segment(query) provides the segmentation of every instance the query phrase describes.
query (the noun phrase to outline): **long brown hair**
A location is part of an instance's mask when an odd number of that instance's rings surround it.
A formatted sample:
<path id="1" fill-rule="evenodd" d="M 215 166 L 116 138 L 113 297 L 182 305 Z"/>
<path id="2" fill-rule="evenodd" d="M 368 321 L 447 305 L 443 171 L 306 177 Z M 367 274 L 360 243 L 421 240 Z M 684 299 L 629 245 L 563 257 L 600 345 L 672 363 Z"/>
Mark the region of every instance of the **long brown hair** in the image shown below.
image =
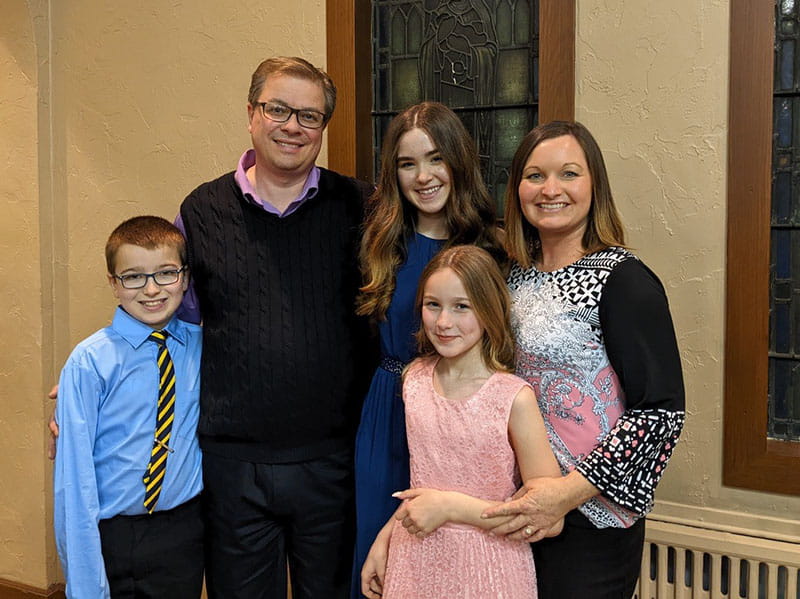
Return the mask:
<path id="1" fill-rule="evenodd" d="M 445 207 L 445 225 L 449 235 L 445 247 L 460 244 L 474 244 L 486 249 L 501 263 L 505 263 L 505 254 L 498 236 L 494 206 L 480 172 L 480 161 L 473 141 L 460 119 L 452 110 L 438 102 L 424 102 L 412 106 L 396 116 L 388 126 L 383 142 L 381 154 L 381 171 L 376 189 L 370 198 L 360 256 L 360 262 L 365 282 L 358 300 L 357 313 L 381 320 L 385 318 L 395 286 L 395 273 L 405 257 L 406 240 L 414 233 L 417 211 L 400 193 L 397 176 L 397 156 L 399 141 L 403 134 L 416 128 L 426 133 L 449 169 L 451 176 L 451 192 Z"/>
<path id="2" fill-rule="evenodd" d="M 567 135 L 572 136 L 581 147 L 585 155 L 592 183 L 592 195 L 586 230 L 583 235 L 582 246 L 586 254 L 613 246 L 625 247 L 624 229 L 613 199 L 607 172 L 602 153 L 595 139 L 586 127 L 579 122 L 553 121 L 535 127 L 521 141 L 513 159 L 505 199 L 505 244 L 509 257 L 526 269 L 541 252 L 538 230 L 527 221 L 521 211 L 519 195 L 519 187 L 525 165 L 532 152 L 542 141 Z"/>
<path id="3" fill-rule="evenodd" d="M 418 315 L 421 311 L 425 285 L 429 278 L 436 272 L 445 268 L 450 268 L 462 282 L 475 314 L 484 329 L 483 337 L 481 341 L 481 351 L 485 366 L 492 371 L 514 372 L 515 347 L 510 322 L 510 295 L 503 275 L 497 263 L 487 251 L 473 245 L 460 245 L 444 250 L 435 256 L 423 271 L 418 288 L 415 303 Z M 436 354 L 436 350 L 421 325 L 416 336 L 420 356 L 428 356 Z"/>

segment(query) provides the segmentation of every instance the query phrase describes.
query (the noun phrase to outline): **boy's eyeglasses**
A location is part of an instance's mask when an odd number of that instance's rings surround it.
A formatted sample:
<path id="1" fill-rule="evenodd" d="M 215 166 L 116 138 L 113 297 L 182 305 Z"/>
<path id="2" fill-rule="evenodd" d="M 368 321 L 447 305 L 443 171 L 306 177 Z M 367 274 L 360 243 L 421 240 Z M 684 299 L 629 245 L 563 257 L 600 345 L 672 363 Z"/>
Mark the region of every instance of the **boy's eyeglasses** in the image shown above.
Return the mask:
<path id="1" fill-rule="evenodd" d="M 311 129 L 317 129 L 322 127 L 326 120 L 326 115 L 318 111 L 310 109 L 299 109 L 290 107 L 286 105 L 274 102 L 257 102 L 256 104 L 260 106 L 264 117 L 279 123 L 287 122 L 292 116 L 296 114 L 298 123 L 303 127 Z"/>
<path id="2" fill-rule="evenodd" d="M 164 270 L 152 273 L 137 273 L 121 275 L 112 275 L 117 278 L 125 289 L 139 289 L 145 287 L 149 278 L 153 278 L 154 282 L 160 286 L 166 286 L 176 283 L 179 279 L 181 273 L 187 269 L 186 265 L 178 269 L 174 269 Z"/>

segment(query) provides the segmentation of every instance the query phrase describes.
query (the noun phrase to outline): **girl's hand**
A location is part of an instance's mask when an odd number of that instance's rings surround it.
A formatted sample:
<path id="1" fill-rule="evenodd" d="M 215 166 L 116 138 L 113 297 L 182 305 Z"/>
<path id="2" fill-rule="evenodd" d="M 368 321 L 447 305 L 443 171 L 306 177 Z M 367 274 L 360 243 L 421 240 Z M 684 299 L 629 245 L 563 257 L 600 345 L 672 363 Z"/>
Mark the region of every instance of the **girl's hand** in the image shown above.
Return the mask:
<path id="1" fill-rule="evenodd" d="M 393 526 L 393 521 L 391 518 L 377 536 L 370 549 L 361 571 L 361 591 L 364 596 L 371 599 L 382 596 L 383 586 L 388 556 L 389 545 L 391 536 L 391 530 Z"/>
<path id="2" fill-rule="evenodd" d="M 429 535 L 450 519 L 450 494 L 445 491 L 423 488 L 416 488 L 394 493 L 392 496 L 403 500 L 395 515 L 396 519 L 401 521 L 405 529 L 411 534 L 423 538 Z"/>

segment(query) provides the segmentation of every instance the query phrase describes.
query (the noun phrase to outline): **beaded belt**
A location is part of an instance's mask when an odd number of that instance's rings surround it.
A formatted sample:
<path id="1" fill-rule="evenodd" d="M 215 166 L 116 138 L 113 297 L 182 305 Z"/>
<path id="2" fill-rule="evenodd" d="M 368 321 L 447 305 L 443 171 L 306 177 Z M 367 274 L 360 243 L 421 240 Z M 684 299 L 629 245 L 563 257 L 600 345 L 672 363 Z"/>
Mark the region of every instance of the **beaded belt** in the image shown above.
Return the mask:
<path id="1" fill-rule="evenodd" d="M 381 360 L 379 367 L 395 375 L 400 376 L 402 372 L 406 365 L 404 362 L 395 358 L 387 356 L 384 356 Z"/>

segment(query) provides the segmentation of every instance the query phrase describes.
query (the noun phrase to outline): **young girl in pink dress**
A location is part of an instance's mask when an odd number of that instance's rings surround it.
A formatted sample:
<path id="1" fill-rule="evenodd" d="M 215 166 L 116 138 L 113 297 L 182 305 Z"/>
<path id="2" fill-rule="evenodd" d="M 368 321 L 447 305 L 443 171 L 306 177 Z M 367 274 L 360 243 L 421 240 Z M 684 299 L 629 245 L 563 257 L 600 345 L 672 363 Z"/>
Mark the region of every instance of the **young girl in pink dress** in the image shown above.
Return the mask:
<path id="1" fill-rule="evenodd" d="M 494 260 L 487 252 L 474 246 L 457 246 L 439 253 L 423 271 L 416 301 L 423 322 L 417 337 L 421 356 L 406 369 L 403 383 L 412 488 L 394 495 L 404 501 L 376 539 L 362 571 L 362 591 L 366 596 L 386 599 L 458 597 L 465 599 L 528 599 L 536 597 L 536 576 L 529 544 L 489 535 L 486 531 L 506 519 L 481 519 L 481 511 L 512 496 L 524 479 L 561 474 L 549 445 L 541 415 L 531 386 L 513 374 L 514 347 L 509 320 L 509 297 L 506 284 Z M 525 531 L 529 542 L 557 534 L 563 524 L 559 522 L 550 529 Z"/>

